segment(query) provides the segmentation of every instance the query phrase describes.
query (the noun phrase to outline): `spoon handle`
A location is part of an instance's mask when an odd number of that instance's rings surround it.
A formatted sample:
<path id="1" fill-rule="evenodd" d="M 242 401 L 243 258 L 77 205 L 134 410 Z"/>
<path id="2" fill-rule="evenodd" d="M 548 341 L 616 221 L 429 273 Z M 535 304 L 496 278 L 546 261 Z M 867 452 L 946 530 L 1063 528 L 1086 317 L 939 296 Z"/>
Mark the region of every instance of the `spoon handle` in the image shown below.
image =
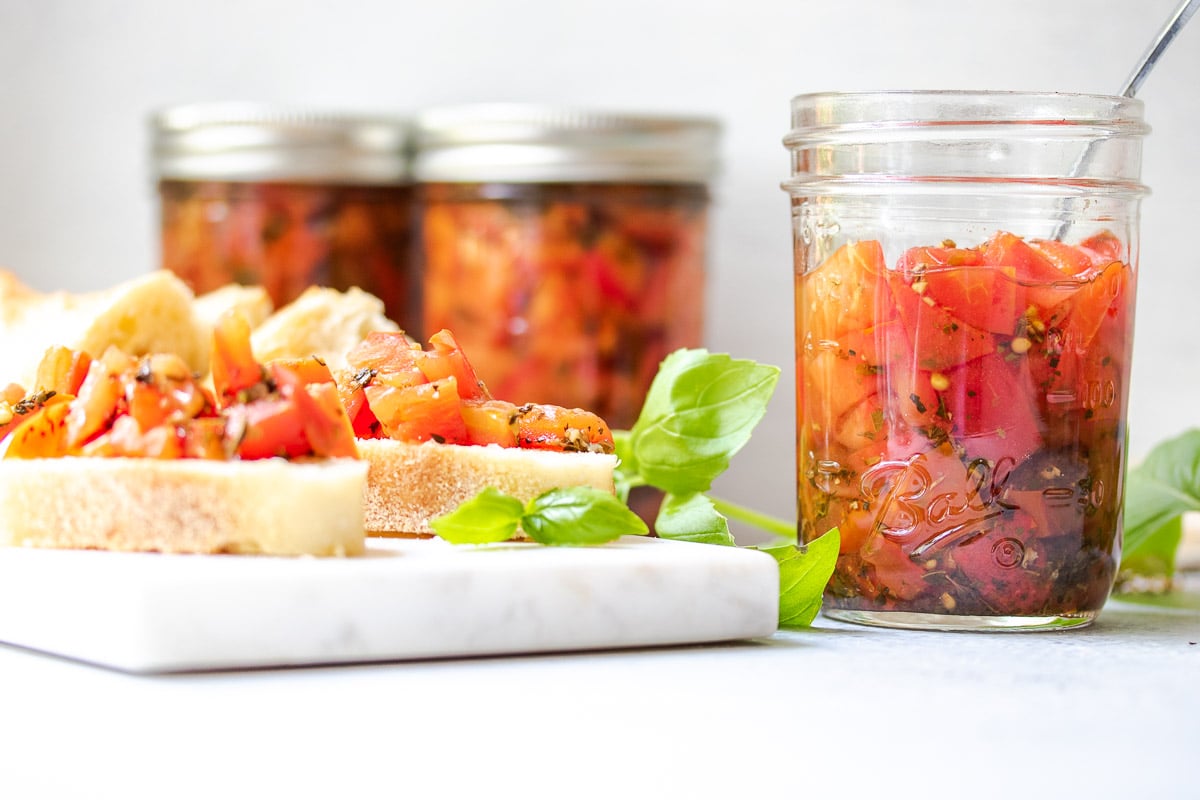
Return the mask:
<path id="1" fill-rule="evenodd" d="M 1144 54 L 1127 80 L 1122 95 L 1128 97 L 1133 97 L 1161 55 L 1176 35 L 1185 25 L 1190 18 L 1200 7 L 1200 0 L 1183 0 L 1177 10 L 1166 22 L 1162 30 Z"/>

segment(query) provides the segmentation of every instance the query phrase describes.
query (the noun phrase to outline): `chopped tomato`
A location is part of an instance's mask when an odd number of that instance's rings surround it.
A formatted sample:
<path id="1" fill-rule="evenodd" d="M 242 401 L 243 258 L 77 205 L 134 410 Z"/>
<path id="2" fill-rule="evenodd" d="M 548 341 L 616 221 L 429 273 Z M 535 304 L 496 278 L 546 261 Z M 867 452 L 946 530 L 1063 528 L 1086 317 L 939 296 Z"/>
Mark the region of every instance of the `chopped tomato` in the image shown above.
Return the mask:
<path id="1" fill-rule="evenodd" d="M 251 348 L 249 323 L 242 315 L 231 311 L 222 316 L 214 328 L 211 368 L 214 388 L 218 400 L 223 408 L 236 401 L 238 394 L 260 383 L 262 379 L 262 368 L 255 359 Z"/>
<path id="2" fill-rule="evenodd" d="M 985 606 L 993 613 L 1011 615 L 1035 615 L 1043 611 L 1055 586 L 1055 578 L 1063 564 L 1049 556 L 1048 542 L 1035 527 L 1030 516 L 1019 508 L 1004 511 L 1003 523 L 995 526 L 988 534 L 963 541 L 951 554 L 953 568 L 966 577 L 965 585 L 978 594 Z"/>
<path id="3" fill-rule="evenodd" d="M 308 386 L 306 392 L 315 404 L 310 417 L 306 416 L 306 432 L 315 454 L 330 457 L 357 458 L 358 452 L 354 433 L 350 420 L 341 404 L 335 387 L 331 384 L 322 384 Z"/>
<path id="4" fill-rule="evenodd" d="M 59 402 L 52 402 L 54 398 L 46 404 L 21 418 L 19 422 L 10 432 L 7 438 L 8 446 L 4 453 L 4 458 L 46 458 L 61 457 L 69 452 L 67 431 L 68 419 L 72 404 L 64 399 Z"/>
<path id="5" fill-rule="evenodd" d="M 368 400 L 388 437 L 402 441 L 419 442 L 433 440 L 440 443 L 463 444 L 468 442 L 467 429 L 461 412 L 455 377 L 449 377 L 441 381 L 400 388 L 375 383 L 365 389 Z"/>
<path id="6" fill-rule="evenodd" d="M 190 420 L 183 428 L 182 453 L 181 457 L 214 460 L 227 460 L 231 454 L 233 448 L 227 447 L 225 435 L 225 420 L 217 417 L 207 417 Z"/>
<path id="7" fill-rule="evenodd" d="M 124 398 L 124 411 L 134 418 L 144 432 L 170 421 L 172 425 L 213 411 L 213 402 L 206 392 L 191 375 L 185 362 L 176 355 L 157 354 L 142 358 L 137 362 L 136 371 L 128 371 L 121 376 Z"/>
<path id="8" fill-rule="evenodd" d="M 116 348 L 110 346 L 99 360 L 93 361 L 79 391 L 67 421 L 67 445 L 73 448 L 79 447 L 106 429 L 116 415 L 124 394 L 122 375 L 133 369 L 134 360 Z"/>
<path id="9" fill-rule="evenodd" d="M 1082 241 L 1078 246 L 1092 255 L 1094 266 L 1101 267 L 1106 266 L 1114 261 L 1119 262 L 1125 261 L 1124 247 L 1119 239 L 1109 231 L 1104 231 Z"/>
<path id="10" fill-rule="evenodd" d="M 1010 464 L 1021 463 L 1042 446 L 1042 427 L 1032 380 L 1022 358 L 994 354 L 972 361 L 946 374 L 947 388 L 941 392 L 945 408 L 950 409 L 948 425 L 952 424 L 956 442 L 964 448 L 968 459 L 983 458 L 995 464 L 1005 460 Z"/>
<path id="11" fill-rule="evenodd" d="M 518 407 L 516 421 L 519 446 L 526 448 L 577 451 L 600 449 L 611 452 L 613 445 L 612 434 L 605 422 L 596 415 L 580 409 L 566 409 L 559 407 L 532 404 Z"/>
<path id="12" fill-rule="evenodd" d="M 460 411 L 467 429 L 469 443 L 477 445 L 495 444 L 504 447 L 518 447 L 517 410 L 515 405 L 506 401 L 490 400 L 463 401 Z"/>
<path id="13" fill-rule="evenodd" d="M 52 392 L 36 392 L 32 395 L 26 397 L 24 390 L 19 384 L 12 383 L 0 390 L 0 437 L 0 441 L 23 420 L 25 416 L 44 405 L 50 399 L 57 396 L 61 400 L 62 396 Z"/>
<path id="14" fill-rule="evenodd" d="M 378 438 L 383 435 L 382 428 L 369 403 L 364 388 L 352 382 L 345 385 L 339 384 L 338 391 L 340 401 L 345 409 L 351 422 L 352 429 L 356 438 Z"/>
<path id="15" fill-rule="evenodd" d="M 38 367 L 35 385 L 38 390 L 55 392 L 59 394 L 76 395 L 89 370 L 92 360 L 90 354 L 61 346 L 54 346 L 48 349 Z"/>
<path id="16" fill-rule="evenodd" d="M 909 282 L 899 270 L 890 276 L 888 281 L 900 318 L 903 322 L 911 348 L 917 355 L 913 364 L 918 368 L 928 370 L 945 370 L 993 351 L 995 346 L 991 333 L 987 329 L 976 327 L 942 305 L 929 292 L 928 277 Z M 945 273 L 941 273 L 942 280 L 948 277 Z"/>
<path id="17" fill-rule="evenodd" d="M 886 596 L 906 600 L 913 599 L 926 588 L 925 571 L 922 566 L 914 562 L 900 544 L 876 533 L 868 536 L 860 550 L 861 560 L 874 572 L 874 582 L 877 586 L 886 587 Z"/>
<path id="18" fill-rule="evenodd" d="M 1084 247 L 1070 245 L 1057 240 L 1033 240 L 1028 244 L 1053 264 L 1064 276 L 1073 277 L 1089 271 L 1093 268 L 1094 264 L 1093 254 L 1088 252 Z"/>
<path id="19" fill-rule="evenodd" d="M 305 358 L 283 359 L 276 359 L 271 362 L 272 366 L 284 367 L 297 375 L 301 384 L 334 383 L 334 378 L 327 364 L 313 355 Z"/>
<path id="20" fill-rule="evenodd" d="M 357 450 L 354 433 L 348 416 L 338 397 L 336 387 L 330 383 L 314 383 L 300 388 L 295 392 L 294 399 L 304 420 L 304 431 L 313 454 L 322 457 L 357 457 Z"/>
<path id="21" fill-rule="evenodd" d="M 156 425 L 144 430 L 132 416 L 118 416 L 107 431 L 93 439 L 81 448 L 80 454 L 84 456 L 115 457 L 133 457 L 171 460 L 184 457 L 183 436 L 174 425 Z"/>
<path id="22" fill-rule="evenodd" d="M 420 352 L 416 364 L 430 382 L 452 376 L 456 378 L 459 395 L 464 400 L 488 400 L 492 397 L 478 376 L 450 331 L 443 329 L 429 338 L 434 350 Z"/>
<path id="23" fill-rule="evenodd" d="M 226 430 L 239 435 L 235 448 L 237 455 L 244 460 L 278 457 L 293 458 L 311 454 L 311 448 L 304 427 L 304 420 L 296 403 L 289 399 L 279 398 L 263 398 L 247 404 L 234 405 L 226 410 L 229 421 Z"/>
<path id="24" fill-rule="evenodd" d="M 357 374 L 364 372 L 392 376 L 389 382 L 397 386 L 417 385 L 428 381 L 416 365 L 416 353 L 420 351 L 420 347 L 409 340 L 407 336 L 400 332 L 372 332 L 347 355 L 348 362 Z"/>
<path id="25" fill-rule="evenodd" d="M 894 315 L 885 281 L 887 271 L 882 248 L 877 241 L 850 242 L 839 248 L 818 267 L 803 276 L 805 288 L 801 313 L 806 322 L 806 330 L 819 339 L 837 340 L 846 333 L 863 330 L 884 322 Z"/>

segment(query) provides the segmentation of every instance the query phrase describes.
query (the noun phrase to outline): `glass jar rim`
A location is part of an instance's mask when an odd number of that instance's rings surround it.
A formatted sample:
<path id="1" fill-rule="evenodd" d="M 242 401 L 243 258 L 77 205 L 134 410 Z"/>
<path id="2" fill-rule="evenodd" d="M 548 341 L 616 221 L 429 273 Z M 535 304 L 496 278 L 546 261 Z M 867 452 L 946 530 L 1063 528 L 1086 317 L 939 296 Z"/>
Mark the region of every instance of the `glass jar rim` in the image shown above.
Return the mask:
<path id="1" fill-rule="evenodd" d="M 1102 129 L 1114 135 L 1143 136 L 1151 130 L 1143 119 L 1144 104 L 1139 99 L 1116 95 L 1034 91 L 982 90 L 880 90 L 874 91 L 822 92 L 795 95 L 790 102 L 792 129 L 784 138 L 784 145 L 791 149 L 834 136 L 869 136 L 871 131 L 885 136 L 890 131 L 936 127 L 987 125 L 1041 125 L 1044 132 L 1059 128 L 1065 133 L 1087 127 Z"/>

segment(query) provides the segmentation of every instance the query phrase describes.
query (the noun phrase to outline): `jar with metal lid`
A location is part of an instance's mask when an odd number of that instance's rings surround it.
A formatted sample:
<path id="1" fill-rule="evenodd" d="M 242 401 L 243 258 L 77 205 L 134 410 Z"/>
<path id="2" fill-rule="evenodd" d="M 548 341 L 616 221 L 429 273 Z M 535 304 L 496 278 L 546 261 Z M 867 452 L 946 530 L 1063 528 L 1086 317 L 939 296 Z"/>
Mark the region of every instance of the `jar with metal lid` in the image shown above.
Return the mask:
<path id="1" fill-rule="evenodd" d="M 708 183 L 714 172 L 719 126 L 713 119 L 605 113 L 524 105 L 499 104 L 432 109 L 416 118 L 414 162 L 426 331 L 451 328 L 494 395 L 515 402 L 543 402 L 595 411 L 617 428 L 632 426 L 660 360 L 675 348 L 700 345 L 703 334 Z"/>
<path id="2" fill-rule="evenodd" d="M 1139 210 L 1146 188 L 1139 182 L 1144 124 L 1140 100 L 1095 95 L 992 92 L 883 92 L 801 95 L 792 101 L 793 128 L 787 136 L 795 250 L 798 492 L 801 539 L 809 542 L 836 527 L 840 533 L 840 557 L 825 596 L 825 614 L 846 621 L 911 628 L 1036 630 L 1083 626 L 1094 620 L 1111 590 L 1120 556 Z"/>
<path id="3" fill-rule="evenodd" d="M 153 116 L 153 157 L 161 208 L 161 264 L 181 277 L 198 293 L 233 283 L 264 285 L 276 306 L 289 302 L 311 284 L 344 289 L 357 286 L 383 299 L 387 315 L 406 328 L 419 329 L 419 289 L 411 268 L 411 188 L 408 176 L 409 123 L 398 118 L 294 110 L 247 104 L 180 105 Z"/>

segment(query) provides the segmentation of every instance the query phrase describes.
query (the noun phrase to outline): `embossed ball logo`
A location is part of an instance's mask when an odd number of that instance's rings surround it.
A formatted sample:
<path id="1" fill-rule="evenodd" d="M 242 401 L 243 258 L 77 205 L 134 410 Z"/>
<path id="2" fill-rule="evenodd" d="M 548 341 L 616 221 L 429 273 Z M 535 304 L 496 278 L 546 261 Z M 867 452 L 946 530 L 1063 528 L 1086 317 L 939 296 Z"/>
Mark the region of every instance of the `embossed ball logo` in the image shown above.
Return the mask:
<path id="1" fill-rule="evenodd" d="M 994 561 L 1002 568 L 1008 569 L 1018 566 L 1023 562 L 1025 551 L 1024 545 L 1019 540 L 1012 538 L 1004 538 L 995 542 L 991 548 Z"/>

